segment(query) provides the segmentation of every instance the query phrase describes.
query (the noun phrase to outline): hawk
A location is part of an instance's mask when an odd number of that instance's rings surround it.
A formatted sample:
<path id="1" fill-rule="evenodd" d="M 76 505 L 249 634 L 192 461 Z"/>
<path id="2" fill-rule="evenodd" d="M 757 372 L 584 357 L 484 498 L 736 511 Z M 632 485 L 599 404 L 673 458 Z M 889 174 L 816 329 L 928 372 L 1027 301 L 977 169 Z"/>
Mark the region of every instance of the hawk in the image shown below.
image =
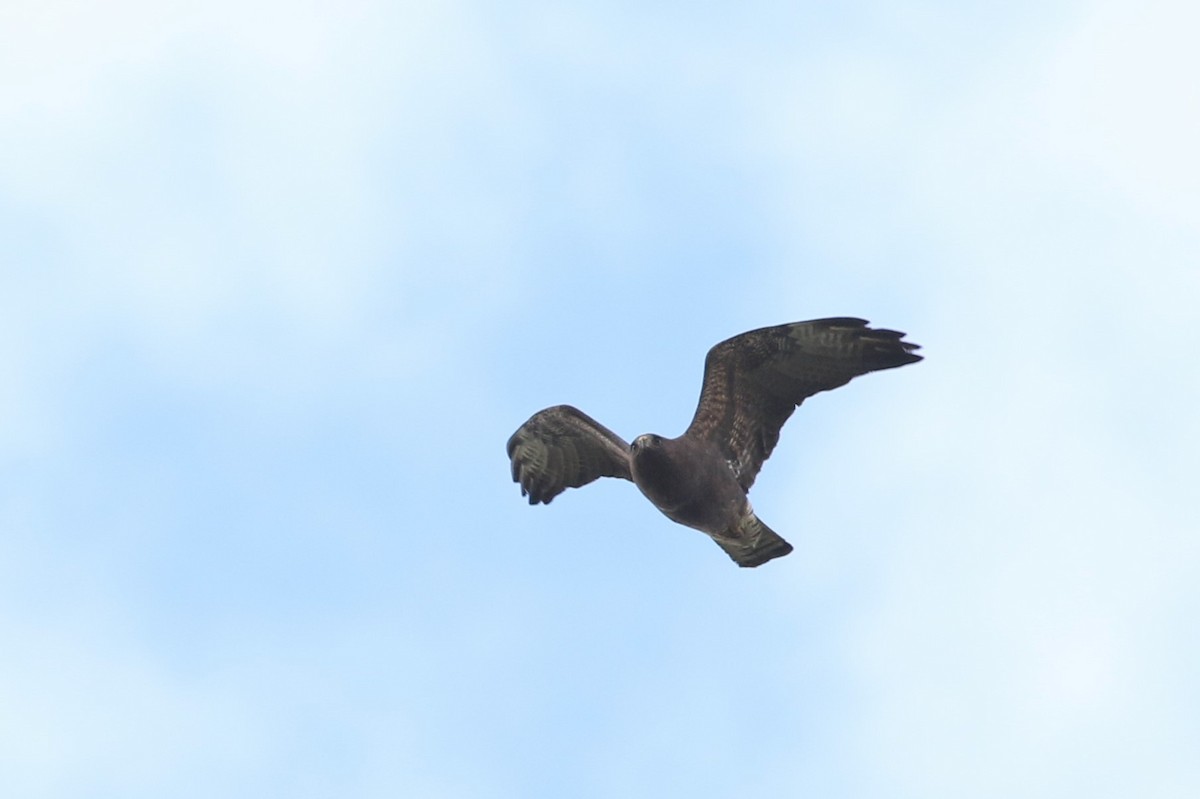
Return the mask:
<path id="1" fill-rule="evenodd" d="M 707 534 L 741 567 L 756 567 L 792 551 L 792 546 L 758 519 L 746 496 L 762 466 L 778 442 L 781 429 L 798 405 L 814 394 L 840 387 L 856 376 L 919 362 L 918 345 L 903 340 L 904 332 L 869 328 L 866 320 L 841 316 L 751 330 L 715 345 L 707 354 L 699 403 L 688 429 L 676 439 L 644 433 L 630 443 L 570 404 L 541 409 L 515 431 L 506 444 L 513 478 L 530 504 L 549 503 L 567 488 L 584 486 L 602 476 L 630 480 L 669 519 Z"/>

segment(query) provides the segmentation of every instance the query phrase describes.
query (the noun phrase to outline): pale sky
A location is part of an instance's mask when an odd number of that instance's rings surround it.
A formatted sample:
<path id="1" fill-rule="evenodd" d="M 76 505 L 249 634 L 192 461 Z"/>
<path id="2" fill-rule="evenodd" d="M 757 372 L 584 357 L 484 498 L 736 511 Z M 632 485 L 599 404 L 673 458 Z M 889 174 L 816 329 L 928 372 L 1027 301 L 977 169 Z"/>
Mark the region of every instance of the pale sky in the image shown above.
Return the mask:
<path id="1" fill-rule="evenodd" d="M 1200 528 L 1193 485 L 1200 474 L 1200 380 L 1193 365 L 1200 293 L 1199 10 L 1185 2 L 612 4 L 107 2 L 16 1 L 0 18 L 0 674 L 0 794 L 9 797 L 880 797 L 1193 797 L 1200 794 Z M 797 410 L 751 494 L 757 512 L 797 550 L 757 570 L 739 570 L 704 536 L 669 523 L 631 485 L 607 480 L 531 509 L 510 481 L 504 441 L 536 409 L 569 401 L 624 435 L 680 433 L 693 413 L 707 347 L 752 327 L 833 315 L 862 316 L 924 344 L 922 364 L 860 379 Z"/>

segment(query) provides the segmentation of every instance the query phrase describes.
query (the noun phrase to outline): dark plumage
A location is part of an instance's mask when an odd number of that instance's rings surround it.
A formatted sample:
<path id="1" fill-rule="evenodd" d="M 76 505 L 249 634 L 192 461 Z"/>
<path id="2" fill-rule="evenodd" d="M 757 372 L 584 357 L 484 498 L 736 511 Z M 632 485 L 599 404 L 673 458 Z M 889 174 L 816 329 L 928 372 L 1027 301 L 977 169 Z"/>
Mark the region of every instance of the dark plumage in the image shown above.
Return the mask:
<path id="1" fill-rule="evenodd" d="M 647 433 L 629 443 L 576 408 L 563 404 L 537 412 L 511 436 L 507 444 L 513 475 L 531 504 L 548 503 L 568 487 L 578 487 L 604 476 L 630 479 L 667 518 L 708 534 L 740 566 L 753 567 L 789 553 L 793 547 L 759 520 L 747 500 L 747 493 L 779 439 L 780 430 L 797 406 L 813 394 L 842 386 L 858 375 L 918 362 L 917 345 L 903 340 L 903 332 L 870 329 L 864 319 L 829 318 L 763 328 L 738 335 L 714 346 L 706 356 L 703 386 L 695 415 L 684 435 L 671 439 Z"/>

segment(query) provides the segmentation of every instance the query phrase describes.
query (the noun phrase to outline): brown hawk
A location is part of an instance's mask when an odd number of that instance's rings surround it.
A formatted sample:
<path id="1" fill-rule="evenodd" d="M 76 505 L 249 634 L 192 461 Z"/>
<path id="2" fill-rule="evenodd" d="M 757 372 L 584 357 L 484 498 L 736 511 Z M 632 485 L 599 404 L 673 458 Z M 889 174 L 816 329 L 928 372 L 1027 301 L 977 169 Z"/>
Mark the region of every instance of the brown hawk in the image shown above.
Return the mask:
<path id="1" fill-rule="evenodd" d="M 752 568 L 789 553 L 793 547 L 756 517 L 746 495 L 777 442 L 781 429 L 796 407 L 813 394 L 842 386 L 856 376 L 921 361 L 917 345 L 903 340 L 905 333 L 868 327 L 867 321 L 855 318 L 828 318 L 751 330 L 715 345 L 707 355 L 699 404 L 689 428 L 676 439 L 645 433 L 630 443 L 569 404 L 551 407 L 534 414 L 506 442 L 513 475 L 531 504 L 548 503 L 568 487 L 579 487 L 604 476 L 628 479 L 669 519 L 708 534 L 738 565 Z"/>

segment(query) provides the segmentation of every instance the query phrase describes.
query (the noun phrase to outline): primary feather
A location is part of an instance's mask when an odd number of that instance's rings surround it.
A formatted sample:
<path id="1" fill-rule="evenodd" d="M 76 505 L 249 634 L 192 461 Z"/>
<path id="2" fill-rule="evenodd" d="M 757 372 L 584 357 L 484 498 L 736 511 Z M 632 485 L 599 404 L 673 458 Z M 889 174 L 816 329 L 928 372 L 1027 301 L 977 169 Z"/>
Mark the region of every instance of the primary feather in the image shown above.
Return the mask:
<path id="1" fill-rule="evenodd" d="M 507 450 L 511 463 L 513 480 L 521 485 L 523 496 L 528 495 L 530 505 L 540 503 L 548 504 L 568 487 L 579 487 L 603 476 L 630 478 L 629 445 L 622 438 L 581 411 L 569 405 L 558 405 L 538 411 L 508 439 Z"/>
<path id="2" fill-rule="evenodd" d="M 685 435 L 704 438 L 718 443 L 733 466 L 744 489 L 749 490 L 763 464 L 778 442 L 780 431 L 797 406 L 816 393 L 840 387 L 856 376 L 920 361 L 923 357 L 912 352 L 919 346 L 902 340 L 903 333 L 886 329 L 872 330 L 863 319 L 840 317 L 769 327 L 746 332 L 715 345 L 706 356 L 703 385 L 696 413 Z"/>

